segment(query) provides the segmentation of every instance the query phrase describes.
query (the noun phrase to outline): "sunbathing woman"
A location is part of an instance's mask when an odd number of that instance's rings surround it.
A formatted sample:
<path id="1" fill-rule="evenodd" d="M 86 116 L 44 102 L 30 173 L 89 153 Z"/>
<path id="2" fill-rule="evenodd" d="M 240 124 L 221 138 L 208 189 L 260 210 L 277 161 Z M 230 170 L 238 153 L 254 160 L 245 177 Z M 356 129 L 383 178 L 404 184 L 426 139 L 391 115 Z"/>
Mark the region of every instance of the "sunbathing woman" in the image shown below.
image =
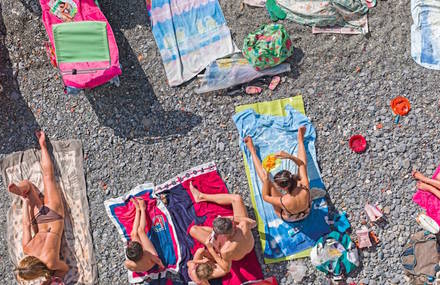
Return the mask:
<path id="1" fill-rule="evenodd" d="M 215 261 L 212 255 L 204 248 L 200 248 L 196 251 L 193 260 L 187 262 L 188 268 L 188 272 L 190 279 L 198 285 L 209 285 L 208 280 L 219 278 L 225 276 L 228 272 L 222 269 Z"/>
<path id="2" fill-rule="evenodd" d="M 41 165 L 44 188 L 44 196 L 31 182 L 24 180 L 17 185 L 13 184 L 9 185 L 8 190 L 12 193 L 21 196 L 24 202 L 23 225 L 23 235 L 22 242 L 23 250 L 26 255 L 19 263 L 15 271 L 20 279 L 28 281 L 43 277 L 49 282 L 52 277 L 63 277 L 69 269 L 66 263 L 60 260 L 60 251 L 61 239 L 64 228 L 64 207 L 61 192 L 55 180 L 53 165 L 46 145 L 45 134 L 41 131 L 36 133 L 41 149 Z M 32 231 L 35 233 L 32 237 Z"/>
<path id="3" fill-rule="evenodd" d="M 307 161 L 304 143 L 304 136 L 306 128 L 303 126 L 298 129 L 298 152 L 297 157 L 284 151 L 281 151 L 275 154 L 275 158 L 285 159 L 289 159 L 298 165 L 298 175 L 293 174 L 287 170 L 283 170 L 275 174 L 273 183 L 271 180 L 268 172 L 264 169 L 260 160 L 257 155 L 256 150 L 251 137 L 246 137 L 244 141 L 252 155 L 252 159 L 259 177 L 263 181 L 262 197 L 264 201 L 273 205 L 276 214 L 282 219 L 287 222 L 296 222 L 304 219 L 310 214 L 311 208 L 311 197 L 309 189 L 309 182 L 307 174 Z M 280 190 L 287 192 L 283 195 Z"/>
<path id="4" fill-rule="evenodd" d="M 417 188 L 421 190 L 429 192 L 436 196 L 439 200 L 440 198 L 440 178 L 438 175 L 432 179 L 425 176 L 421 173 L 417 171 L 412 171 L 412 175 L 417 181 Z"/>
<path id="5" fill-rule="evenodd" d="M 135 206 L 136 212 L 132 230 L 130 236 L 131 240 L 128 244 L 126 251 L 126 255 L 127 259 L 125 263 L 126 268 L 134 272 L 144 272 L 149 270 L 157 264 L 161 270 L 164 269 L 164 265 L 158 255 L 153 244 L 148 237 L 145 231 L 146 223 L 146 208 L 145 201 L 140 198 L 131 199 L 131 200 Z"/>

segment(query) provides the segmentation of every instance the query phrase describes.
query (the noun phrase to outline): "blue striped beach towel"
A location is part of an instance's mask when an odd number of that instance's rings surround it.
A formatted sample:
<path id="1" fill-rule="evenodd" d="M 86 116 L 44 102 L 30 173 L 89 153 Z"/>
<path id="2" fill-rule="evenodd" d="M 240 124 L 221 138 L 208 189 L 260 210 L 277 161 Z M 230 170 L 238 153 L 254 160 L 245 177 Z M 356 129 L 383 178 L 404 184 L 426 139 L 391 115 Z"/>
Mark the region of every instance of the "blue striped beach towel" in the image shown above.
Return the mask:
<path id="1" fill-rule="evenodd" d="M 211 63 L 218 58 L 224 57 L 237 51 L 237 49 L 233 41 L 220 6 L 218 0 L 147 0 L 147 5 L 152 26 L 152 31 L 159 49 L 165 69 L 166 74 L 170 86 L 177 86 L 189 80 L 195 76 Z"/>

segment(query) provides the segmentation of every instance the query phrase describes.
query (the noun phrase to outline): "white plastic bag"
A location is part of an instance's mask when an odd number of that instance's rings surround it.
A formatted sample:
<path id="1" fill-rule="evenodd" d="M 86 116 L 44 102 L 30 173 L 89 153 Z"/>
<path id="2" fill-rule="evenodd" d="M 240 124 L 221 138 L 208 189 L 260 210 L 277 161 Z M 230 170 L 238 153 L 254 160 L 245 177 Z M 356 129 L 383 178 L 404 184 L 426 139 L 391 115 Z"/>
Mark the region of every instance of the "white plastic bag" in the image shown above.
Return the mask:
<path id="1" fill-rule="evenodd" d="M 206 69 L 205 73 L 198 77 L 201 77 L 201 82 L 200 87 L 194 91 L 199 94 L 224 89 L 249 82 L 257 78 L 265 76 L 271 76 L 290 71 L 290 66 L 287 62 L 273 67 L 258 71 L 240 54 L 235 54 L 228 58 L 219 59 L 211 63 Z"/>

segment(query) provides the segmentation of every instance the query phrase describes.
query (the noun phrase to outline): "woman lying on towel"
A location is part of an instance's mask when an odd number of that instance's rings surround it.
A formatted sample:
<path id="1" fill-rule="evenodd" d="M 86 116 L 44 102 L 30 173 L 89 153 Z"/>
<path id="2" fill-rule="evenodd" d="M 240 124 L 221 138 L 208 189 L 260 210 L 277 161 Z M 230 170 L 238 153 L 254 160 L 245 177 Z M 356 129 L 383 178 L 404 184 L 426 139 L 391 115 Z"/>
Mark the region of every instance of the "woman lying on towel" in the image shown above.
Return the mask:
<path id="1" fill-rule="evenodd" d="M 412 175 L 417 181 L 417 189 L 418 189 L 429 192 L 436 196 L 439 200 L 440 198 L 440 176 L 438 175 L 432 179 L 425 176 L 421 173 L 417 171 L 412 171 Z"/>
<path id="2" fill-rule="evenodd" d="M 36 186 L 27 180 L 21 181 L 18 185 L 14 184 L 9 185 L 8 190 L 12 193 L 21 196 L 24 202 L 23 213 L 23 235 L 22 242 L 23 250 L 26 255 L 19 263 L 15 271 L 20 279 L 28 281 L 42 277 L 46 279 L 45 284 L 50 284 L 52 278 L 63 277 L 69 269 L 66 263 L 60 260 L 60 251 L 61 239 L 64 228 L 64 207 L 61 193 L 56 183 L 53 165 L 46 144 L 44 131 L 35 132 L 41 148 L 41 165 L 44 188 L 44 195 L 39 191 Z M 32 237 L 32 230 L 35 234 Z"/>
<path id="3" fill-rule="evenodd" d="M 270 178 L 270 174 L 264 169 L 257 153 L 251 137 L 246 137 L 244 141 L 252 155 L 252 159 L 259 177 L 263 181 L 262 197 L 264 201 L 273 205 L 275 212 L 280 218 L 286 222 L 296 222 L 304 219 L 310 214 L 311 208 L 311 197 L 309 189 L 309 182 L 307 172 L 307 161 L 304 143 L 304 136 L 306 128 L 303 126 L 298 129 L 298 152 L 297 157 L 284 151 L 278 152 L 275 156 L 276 158 L 292 160 L 298 167 L 298 175 L 293 174 L 287 170 L 283 170 L 274 175 L 273 183 Z M 281 190 L 286 192 L 286 194 L 282 194 Z"/>
<path id="4" fill-rule="evenodd" d="M 145 231 L 146 225 L 146 208 L 145 201 L 139 197 L 131 200 L 135 206 L 136 212 L 132 230 L 130 235 L 131 239 L 127 246 L 126 253 L 127 260 L 125 262 L 125 267 L 133 272 L 145 272 L 151 269 L 157 264 L 162 271 L 164 266 L 156 251 L 154 246 L 148 237 Z"/>
<path id="5" fill-rule="evenodd" d="M 229 272 L 222 269 L 215 261 L 214 257 L 210 254 L 208 250 L 204 248 L 199 248 L 196 252 L 192 260 L 187 262 L 189 278 L 198 285 L 208 285 L 210 284 L 208 280 L 219 278 L 224 276 Z"/>

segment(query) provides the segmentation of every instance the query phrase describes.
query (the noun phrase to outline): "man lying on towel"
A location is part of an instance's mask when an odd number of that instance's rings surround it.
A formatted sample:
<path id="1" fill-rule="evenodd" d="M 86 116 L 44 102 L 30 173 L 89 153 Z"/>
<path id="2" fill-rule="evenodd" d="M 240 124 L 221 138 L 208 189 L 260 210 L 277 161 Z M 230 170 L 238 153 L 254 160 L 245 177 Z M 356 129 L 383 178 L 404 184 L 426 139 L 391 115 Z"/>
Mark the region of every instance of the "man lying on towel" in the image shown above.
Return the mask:
<path id="1" fill-rule="evenodd" d="M 161 270 L 165 268 L 156 251 L 153 244 L 148 237 L 145 231 L 146 225 L 146 208 L 145 201 L 140 198 L 132 198 L 131 201 L 135 206 L 136 212 L 132 230 L 130 235 L 131 239 L 127 246 L 126 253 L 127 260 L 125 262 L 126 268 L 134 272 L 145 272 L 151 269 L 157 264 Z"/>
<path id="2" fill-rule="evenodd" d="M 190 189 L 194 198 L 196 203 L 203 202 L 212 202 L 221 205 L 231 205 L 233 210 L 233 217 L 217 217 L 213 222 L 213 227 L 199 226 L 193 226 L 190 231 L 190 235 L 195 239 L 206 246 L 206 250 L 197 251 L 193 261 L 188 264 L 190 277 L 198 284 L 208 284 L 207 280 L 224 276 L 230 271 L 232 261 L 237 261 L 242 259 L 254 249 L 254 239 L 251 230 L 256 226 L 256 222 L 248 217 L 246 208 L 240 195 L 232 194 L 207 194 L 199 191 L 190 182 Z M 207 267 L 207 270 L 200 270 Z"/>

